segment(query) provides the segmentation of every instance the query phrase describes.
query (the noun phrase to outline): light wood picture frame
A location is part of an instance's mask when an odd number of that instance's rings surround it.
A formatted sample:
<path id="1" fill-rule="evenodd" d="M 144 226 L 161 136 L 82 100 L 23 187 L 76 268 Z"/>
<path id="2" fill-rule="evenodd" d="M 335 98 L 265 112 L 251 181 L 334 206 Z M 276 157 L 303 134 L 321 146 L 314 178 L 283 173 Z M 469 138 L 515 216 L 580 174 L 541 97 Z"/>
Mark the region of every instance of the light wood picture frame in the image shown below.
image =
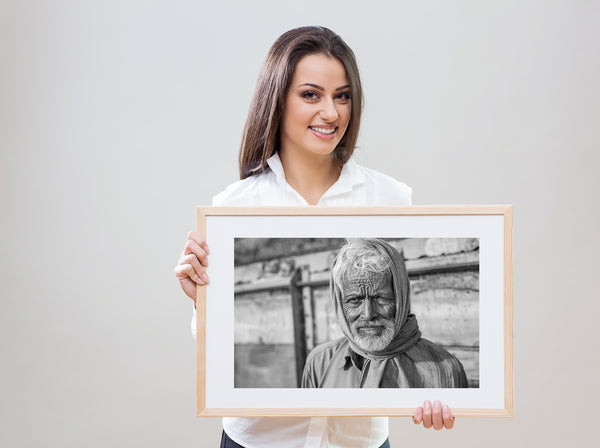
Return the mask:
<path id="1" fill-rule="evenodd" d="M 210 247 L 208 272 L 211 283 L 197 288 L 196 314 L 197 336 L 197 416 L 410 416 L 423 401 L 439 399 L 451 406 L 455 416 L 486 417 L 513 417 L 512 205 L 485 205 L 479 206 L 336 207 L 197 207 L 197 230 Z M 301 388 L 300 379 L 307 352 L 337 332 L 329 301 L 329 265 L 341 241 L 348 238 L 382 238 L 404 255 L 411 286 L 411 306 L 418 319 L 423 336 L 444 347 L 462 362 L 469 382 L 469 388 Z M 312 268 L 305 264 L 309 258 Z"/>

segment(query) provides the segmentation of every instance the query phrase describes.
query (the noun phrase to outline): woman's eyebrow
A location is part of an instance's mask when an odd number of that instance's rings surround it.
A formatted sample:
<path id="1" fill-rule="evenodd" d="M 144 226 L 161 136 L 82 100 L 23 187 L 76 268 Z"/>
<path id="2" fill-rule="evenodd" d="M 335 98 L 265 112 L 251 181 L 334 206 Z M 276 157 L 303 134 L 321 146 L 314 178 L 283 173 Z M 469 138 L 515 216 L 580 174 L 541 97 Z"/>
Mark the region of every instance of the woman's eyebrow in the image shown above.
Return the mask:
<path id="1" fill-rule="evenodd" d="M 308 86 L 322 91 L 326 90 L 324 88 L 318 85 L 310 83 L 304 83 L 298 86 L 299 87 Z"/>
<path id="2" fill-rule="evenodd" d="M 326 89 L 321 86 L 311 83 L 304 83 L 298 86 L 299 87 L 308 86 L 323 91 Z M 350 84 L 348 84 L 343 86 L 342 86 L 335 89 L 335 91 L 338 91 L 351 87 Z"/>
<path id="3" fill-rule="evenodd" d="M 349 88 L 351 87 L 350 84 L 349 84 L 342 86 L 337 88 L 337 89 L 334 90 L 337 91 Z"/>

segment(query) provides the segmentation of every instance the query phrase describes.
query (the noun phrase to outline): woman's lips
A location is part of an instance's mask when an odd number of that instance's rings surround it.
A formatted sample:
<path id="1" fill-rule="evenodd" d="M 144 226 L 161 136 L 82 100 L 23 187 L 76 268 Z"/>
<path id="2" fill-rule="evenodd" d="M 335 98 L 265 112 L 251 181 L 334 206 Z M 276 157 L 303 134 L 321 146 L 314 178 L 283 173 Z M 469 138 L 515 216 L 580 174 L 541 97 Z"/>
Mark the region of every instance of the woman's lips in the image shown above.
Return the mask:
<path id="1" fill-rule="evenodd" d="M 310 126 L 309 128 L 315 136 L 322 139 L 327 140 L 333 139 L 336 135 L 337 127 L 332 127 L 328 128 L 326 127 Z"/>

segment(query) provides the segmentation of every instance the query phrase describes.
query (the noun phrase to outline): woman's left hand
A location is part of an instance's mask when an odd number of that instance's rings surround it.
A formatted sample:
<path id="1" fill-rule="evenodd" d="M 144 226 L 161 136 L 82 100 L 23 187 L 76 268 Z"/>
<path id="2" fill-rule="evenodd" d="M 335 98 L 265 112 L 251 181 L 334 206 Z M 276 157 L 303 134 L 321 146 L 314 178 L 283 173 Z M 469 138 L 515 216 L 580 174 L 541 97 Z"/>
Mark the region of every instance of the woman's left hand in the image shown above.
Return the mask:
<path id="1" fill-rule="evenodd" d="M 431 428 L 432 426 L 436 430 L 440 430 L 444 427 L 451 429 L 454 425 L 455 418 L 452 413 L 448 405 L 442 405 L 440 401 L 436 400 L 432 406 L 430 401 L 426 400 L 423 405 L 418 407 L 413 416 L 413 420 L 415 424 L 421 424 L 422 421 L 424 428 Z"/>

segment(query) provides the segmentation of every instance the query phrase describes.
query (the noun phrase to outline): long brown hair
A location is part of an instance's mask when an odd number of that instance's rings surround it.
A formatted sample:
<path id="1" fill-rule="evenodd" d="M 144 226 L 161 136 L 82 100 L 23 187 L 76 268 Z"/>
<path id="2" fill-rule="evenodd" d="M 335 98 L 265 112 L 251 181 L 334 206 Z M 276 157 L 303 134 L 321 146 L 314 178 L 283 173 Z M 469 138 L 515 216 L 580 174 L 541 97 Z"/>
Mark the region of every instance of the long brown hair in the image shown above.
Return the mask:
<path id="1" fill-rule="evenodd" d="M 354 54 L 348 45 L 335 32 L 323 27 L 312 26 L 293 29 L 280 36 L 270 49 L 261 70 L 244 129 L 239 157 L 240 173 L 241 179 L 263 172 L 267 166 L 266 162 L 279 148 L 280 140 L 279 129 L 286 98 L 297 64 L 302 57 L 313 54 L 320 54 L 338 59 L 344 66 L 351 88 L 351 115 L 345 134 L 333 152 L 334 162 L 341 167 L 350 157 L 354 150 L 358 136 L 363 102 L 362 90 L 359 73 Z"/>

